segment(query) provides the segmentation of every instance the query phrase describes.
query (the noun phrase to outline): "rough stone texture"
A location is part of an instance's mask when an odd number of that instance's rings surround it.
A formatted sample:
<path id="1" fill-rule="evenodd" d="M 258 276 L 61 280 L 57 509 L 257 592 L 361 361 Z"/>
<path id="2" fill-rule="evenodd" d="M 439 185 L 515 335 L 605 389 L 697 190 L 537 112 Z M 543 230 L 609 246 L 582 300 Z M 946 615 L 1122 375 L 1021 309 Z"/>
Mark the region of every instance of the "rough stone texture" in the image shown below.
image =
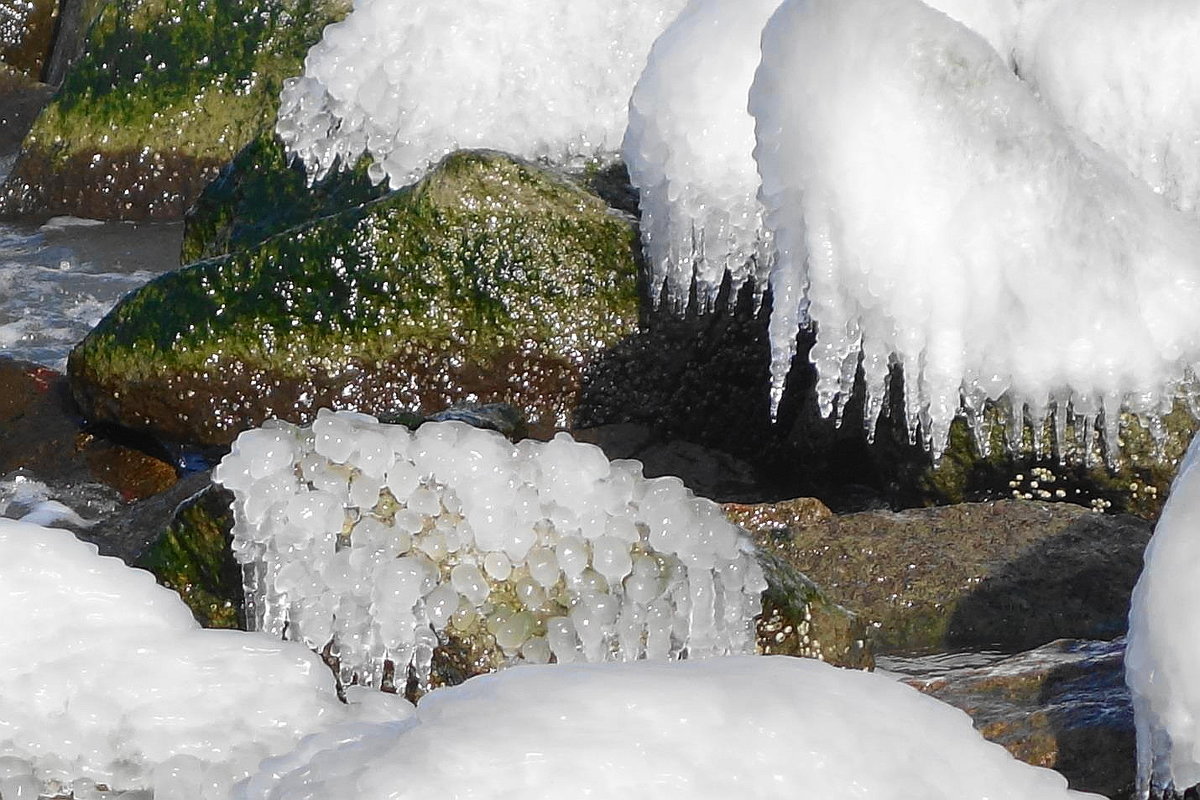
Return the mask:
<path id="1" fill-rule="evenodd" d="M 1031 648 L 1058 638 L 1113 638 L 1125 631 L 1129 596 L 1141 568 L 1141 554 L 1152 533 L 1151 524 L 1127 515 L 1097 514 L 1069 504 L 1011 500 L 899 512 L 867 512 L 822 518 L 822 511 L 799 514 L 795 503 L 727 511 L 732 519 L 758 535 L 760 542 L 812 579 L 838 603 L 859 614 L 871 625 L 875 652 L 991 646 L 1012 651 Z"/>
<path id="2" fill-rule="evenodd" d="M 176 480 L 175 470 L 165 459 L 165 454 L 154 456 L 125 442 L 115 441 L 105 435 L 105 431 L 82 428 L 80 414 L 72 399 L 64 376 L 44 366 L 0 358 L 0 478 L 16 471 L 55 487 L 95 484 L 111 487 L 127 502 L 153 495 L 171 486 Z M 87 518 L 102 509 L 75 508 Z"/>
<path id="3" fill-rule="evenodd" d="M 556 175 L 496 153 L 471 151 L 451 155 L 419 184 L 271 238 L 256 247 L 164 275 L 124 299 L 71 354 L 68 368 L 74 394 L 89 416 L 185 443 L 223 444 L 271 416 L 306 423 L 320 406 L 355 408 L 384 417 L 403 409 L 428 411 L 461 402 L 508 402 L 522 410 L 534 432 L 566 424 L 588 358 L 634 328 L 638 314 L 636 237 L 627 220 L 611 214 L 601 200 Z"/>
<path id="4" fill-rule="evenodd" d="M 55 25 L 59 9 L 58 0 L 0 0 L 0 69 L 6 66 L 34 80 L 41 79 L 44 67 L 49 57 L 53 45 Z"/>
<path id="5" fill-rule="evenodd" d="M 7 173 L 16 157 L 23 139 L 43 106 L 49 101 L 52 91 L 50 87 L 23 76 L 0 65 L 0 181 Z"/>
<path id="6" fill-rule="evenodd" d="M 880 658 L 879 667 L 902 674 L 906 682 L 969 713 L 984 737 L 1003 745 L 1016 757 L 1031 764 L 1053 768 L 1065 775 L 1073 789 L 1096 792 L 1114 800 L 1133 800 L 1136 767 L 1134 726 L 1131 700 L 1123 678 L 1124 639 L 1107 642 L 1059 640 L 1032 651 L 1010 656 L 994 653 L 960 653 L 907 658 Z"/>
<path id="7" fill-rule="evenodd" d="M 38 118 L 24 142 L 24 149 L 0 194 L 0 216 L 65 214 L 114 219 L 179 218 L 214 175 L 242 146 L 273 128 L 282 80 L 299 72 L 304 54 L 317 41 L 324 26 L 346 14 L 348 4 L 340 0 L 112 0 L 84 13 L 95 14 L 83 53 L 65 75 L 59 92 Z"/>

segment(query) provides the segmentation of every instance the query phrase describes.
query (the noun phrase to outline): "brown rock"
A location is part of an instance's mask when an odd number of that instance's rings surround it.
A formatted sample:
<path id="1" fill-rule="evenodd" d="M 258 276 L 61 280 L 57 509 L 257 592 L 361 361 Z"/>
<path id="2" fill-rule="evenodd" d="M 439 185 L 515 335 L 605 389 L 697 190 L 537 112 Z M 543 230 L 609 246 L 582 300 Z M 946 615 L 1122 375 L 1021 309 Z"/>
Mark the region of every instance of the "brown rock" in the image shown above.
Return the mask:
<path id="1" fill-rule="evenodd" d="M 1141 568 L 1141 554 L 1152 532 L 1150 523 L 1125 515 L 1101 515 L 1073 505 L 1012 500 L 893 512 L 872 512 L 826 517 L 817 509 L 806 523 L 797 501 L 754 507 L 727 507 L 732 519 L 758 535 L 760 541 L 817 583 L 836 602 L 859 614 L 871 623 L 876 652 L 991 646 L 1011 651 L 1031 648 L 1059 638 L 1112 638 L 1124 632 L 1129 596 Z"/>

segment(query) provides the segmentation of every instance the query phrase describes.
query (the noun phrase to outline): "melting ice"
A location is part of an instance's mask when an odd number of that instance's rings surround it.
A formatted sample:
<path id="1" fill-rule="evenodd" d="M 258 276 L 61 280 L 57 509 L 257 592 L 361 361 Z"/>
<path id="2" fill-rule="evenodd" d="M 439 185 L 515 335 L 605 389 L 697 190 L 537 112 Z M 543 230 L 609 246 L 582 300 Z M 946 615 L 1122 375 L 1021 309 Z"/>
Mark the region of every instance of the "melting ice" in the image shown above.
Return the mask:
<path id="1" fill-rule="evenodd" d="M 510 2 L 423 0 L 358 0 L 349 17 L 329 27 L 306 57 L 304 75 L 284 83 L 277 130 L 290 151 L 302 159 L 314 180 L 338 164 L 353 165 L 364 153 L 372 157 L 371 176 L 396 188 L 414 182 L 425 168 L 456 148 L 489 147 L 528 158 L 547 158 L 557 163 L 615 153 L 626 125 L 628 97 L 653 40 L 684 4 L 686 0 L 607 0 L 603 2 L 534 1 Z"/>
<path id="2" fill-rule="evenodd" d="M 547 443 L 526 439 L 514 447 L 498 433 L 455 422 L 426 423 L 414 433 L 358 413 L 322 411 L 309 430 L 278 422 L 241 435 L 213 477 L 235 492 L 234 554 L 248 569 L 247 593 L 259 628 L 321 648 L 331 641 L 345 683 L 380 684 L 387 660 L 402 670 L 410 664 L 421 687 L 428 687 L 432 654 L 441 637 L 490 637 L 510 661 L 535 663 L 700 657 L 753 650 L 753 623 L 766 584 L 748 538 L 725 519 L 716 503 L 693 496 L 677 478 L 644 479 L 638 461 L 609 461 L 600 449 L 560 434 Z"/>

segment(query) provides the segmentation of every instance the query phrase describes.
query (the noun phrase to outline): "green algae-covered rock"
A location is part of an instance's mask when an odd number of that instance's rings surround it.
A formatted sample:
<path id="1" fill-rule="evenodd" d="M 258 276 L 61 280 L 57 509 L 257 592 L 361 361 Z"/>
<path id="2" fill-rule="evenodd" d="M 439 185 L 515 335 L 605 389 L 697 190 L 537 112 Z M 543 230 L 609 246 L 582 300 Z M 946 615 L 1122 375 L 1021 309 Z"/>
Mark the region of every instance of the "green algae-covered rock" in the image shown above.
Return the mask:
<path id="1" fill-rule="evenodd" d="M 192 611 L 197 620 L 207 628 L 244 628 L 242 579 L 241 568 L 234 559 L 230 548 L 233 519 L 230 507 L 232 495 L 220 487 L 211 485 L 179 506 L 165 531 L 142 552 L 135 565 L 153 573 L 161 584 L 176 591 Z"/>
<path id="2" fill-rule="evenodd" d="M 71 354 L 69 372 L 76 397 L 91 418 L 147 430 L 167 439 L 218 445 L 271 417 L 307 422 L 320 406 L 352 407 L 382 416 L 403 408 L 440 409 L 458 402 L 510 402 L 525 414 L 533 430 L 567 423 L 586 361 L 635 327 L 638 313 L 636 235 L 628 220 L 610 213 L 602 201 L 559 176 L 494 152 L 461 152 L 448 157 L 420 183 L 380 199 L 274 236 L 255 248 L 196 264 L 156 279 L 121 302 Z"/>
<path id="3" fill-rule="evenodd" d="M 0 197 L 0 211 L 7 214 L 68 214 L 107 218 L 178 218 L 217 172 L 242 146 L 273 128 L 282 80 L 300 72 L 303 57 L 326 25 L 344 15 L 350 5 L 344 0 L 111 0 L 99 6 L 82 57 L 72 66 L 54 100 L 44 109 L 24 142 L 24 150 Z"/>
<path id="4" fill-rule="evenodd" d="M 388 192 L 386 183 L 373 186 L 366 174 L 366 161 L 353 170 L 336 170 L 310 187 L 301 163 L 288 160 L 282 143 L 271 133 L 265 133 L 243 148 L 206 188 L 186 215 L 181 261 L 185 264 L 251 248 L 275 234 L 317 218 L 331 215 L 380 197 Z"/>

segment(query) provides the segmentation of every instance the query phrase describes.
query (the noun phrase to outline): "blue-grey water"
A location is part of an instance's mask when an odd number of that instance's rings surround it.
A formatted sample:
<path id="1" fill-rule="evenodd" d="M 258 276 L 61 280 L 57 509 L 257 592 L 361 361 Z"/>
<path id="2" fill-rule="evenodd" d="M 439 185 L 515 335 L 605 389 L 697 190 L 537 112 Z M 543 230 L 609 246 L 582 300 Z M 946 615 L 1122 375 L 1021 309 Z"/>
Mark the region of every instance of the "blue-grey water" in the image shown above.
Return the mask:
<path id="1" fill-rule="evenodd" d="M 0 222 L 0 355 L 35 362 L 62 370 L 68 353 L 122 296 L 162 273 L 177 267 L 182 235 L 182 223 L 155 223 L 101 222 L 57 217 L 42 225 Z"/>

